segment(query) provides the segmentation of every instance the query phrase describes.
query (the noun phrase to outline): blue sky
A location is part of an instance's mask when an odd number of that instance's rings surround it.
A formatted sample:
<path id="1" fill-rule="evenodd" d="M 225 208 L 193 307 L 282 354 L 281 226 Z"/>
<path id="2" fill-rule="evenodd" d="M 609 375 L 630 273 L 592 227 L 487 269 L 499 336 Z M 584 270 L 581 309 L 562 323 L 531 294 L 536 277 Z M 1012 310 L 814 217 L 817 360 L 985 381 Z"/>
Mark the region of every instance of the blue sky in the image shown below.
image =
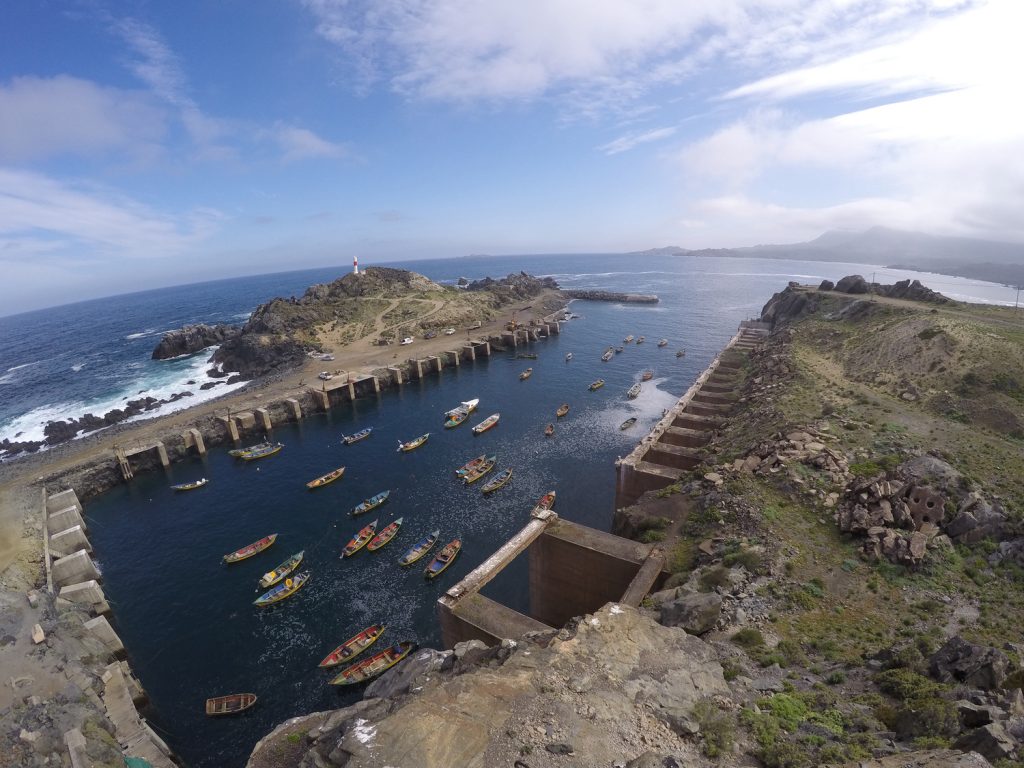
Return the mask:
<path id="1" fill-rule="evenodd" d="M 0 16 L 0 314 L 116 292 L 242 274 L 346 263 L 490 253 L 628 251 L 660 246 L 721 247 L 811 239 L 827 229 L 884 226 L 1024 242 L 1024 105 L 1019 98 L 1024 4 L 1016 0 L 410 0 L 215 0 L 195 1 L 10 0 Z"/>

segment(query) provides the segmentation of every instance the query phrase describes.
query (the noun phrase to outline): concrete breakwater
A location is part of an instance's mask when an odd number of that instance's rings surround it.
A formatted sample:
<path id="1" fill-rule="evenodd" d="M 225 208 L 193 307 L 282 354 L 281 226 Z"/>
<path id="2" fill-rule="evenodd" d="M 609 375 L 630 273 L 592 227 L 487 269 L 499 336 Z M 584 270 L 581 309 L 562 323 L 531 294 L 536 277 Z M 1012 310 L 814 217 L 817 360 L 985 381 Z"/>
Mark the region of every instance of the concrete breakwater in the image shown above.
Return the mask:
<path id="1" fill-rule="evenodd" d="M 562 291 L 563 295 L 571 299 L 633 303 L 659 303 L 658 296 L 651 294 L 641 294 L 595 290 L 571 289 Z"/>

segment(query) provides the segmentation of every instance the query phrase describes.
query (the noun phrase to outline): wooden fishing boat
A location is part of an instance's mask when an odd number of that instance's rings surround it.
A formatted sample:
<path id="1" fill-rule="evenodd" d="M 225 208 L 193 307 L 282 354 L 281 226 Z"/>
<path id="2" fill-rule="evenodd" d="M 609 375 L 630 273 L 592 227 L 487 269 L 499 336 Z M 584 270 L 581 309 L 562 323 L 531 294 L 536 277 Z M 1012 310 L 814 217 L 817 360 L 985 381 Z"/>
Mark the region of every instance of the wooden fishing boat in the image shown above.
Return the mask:
<path id="1" fill-rule="evenodd" d="M 276 540 L 278 534 L 274 533 L 263 538 L 229 554 L 224 556 L 223 560 L 227 563 L 232 563 L 241 561 L 261 552 L 271 546 Z"/>
<path id="2" fill-rule="evenodd" d="M 244 453 L 239 457 L 244 461 L 251 461 L 271 456 L 279 452 L 285 446 L 281 443 L 273 443 L 259 449 Z"/>
<path id="3" fill-rule="evenodd" d="M 589 391 L 595 391 L 600 388 L 604 386 L 605 383 L 603 379 L 599 379 L 589 384 Z"/>
<path id="4" fill-rule="evenodd" d="M 646 370 L 642 373 L 641 380 L 644 381 L 648 381 L 652 379 L 654 374 L 652 370 Z"/>
<path id="5" fill-rule="evenodd" d="M 532 511 L 535 513 L 552 509 L 554 505 L 556 497 L 556 491 L 550 491 L 542 496 Z"/>
<path id="6" fill-rule="evenodd" d="M 373 427 L 369 427 L 350 435 L 342 435 L 343 444 L 350 445 L 366 438 L 372 433 Z"/>
<path id="7" fill-rule="evenodd" d="M 619 354 L 617 353 L 621 353 L 624 351 L 624 347 L 620 346 L 619 346 L 615 348 L 614 349 L 614 353 Z"/>
<path id="8" fill-rule="evenodd" d="M 637 421 L 637 417 L 631 417 L 624 421 L 620 426 L 620 430 L 625 430 L 629 428 L 634 425 Z"/>
<path id="9" fill-rule="evenodd" d="M 431 433 L 427 433 L 415 439 L 404 443 L 399 440 L 398 452 L 409 452 L 421 446 L 426 442 Z"/>
<path id="10" fill-rule="evenodd" d="M 676 358 L 680 358 L 684 357 L 686 353 L 685 349 L 681 349 L 676 352 Z"/>
<path id="11" fill-rule="evenodd" d="M 626 336 L 623 341 L 628 344 L 629 343 L 630 343 L 634 340 L 634 336 L 631 334 Z"/>
<path id="12" fill-rule="evenodd" d="M 462 477 L 473 471 L 481 465 L 487 460 L 486 454 L 477 457 L 471 460 L 455 471 L 456 477 Z"/>
<path id="13" fill-rule="evenodd" d="M 374 521 L 360 530 L 346 545 L 343 552 L 343 557 L 349 557 L 364 547 L 375 534 L 378 520 Z"/>
<path id="14" fill-rule="evenodd" d="M 544 430 L 544 435 L 547 437 L 553 436 L 554 432 L 554 425 L 549 423 L 546 426 Z"/>
<path id="15" fill-rule="evenodd" d="M 312 490 L 327 485 L 342 477 L 345 471 L 346 467 L 342 466 L 316 479 L 306 483 L 306 488 Z"/>
<path id="16" fill-rule="evenodd" d="M 353 508 L 350 514 L 356 516 L 366 513 L 378 507 L 388 499 L 390 494 L 390 490 L 385 490 L 365 500 Z"/>
<path id="17" fill-rule="evenodd" d="M 245 454 L 265 448 L 271 445 L 268 441 L 266 441 L 244 448 L 233 449 L 228 451 L 229 456 L 237 458 L 242 456 Z"/>
<path id="18" fill-rule="evenodd" d="M 570 352 L 566 354 L 565 359 L 566 362 L 571 361 L 573 357 L 573 354 L 574 353 Z"/>
<path id="19" fill-rule="evenodd" d="M 468 419 L 469 413 L 464 411 L 455 411 L 450 413 L 450 414 L 444 423 L 444 429 L 450 429 L 459 426 Z"/>
<path id="20" fill-rule="evenodd" d="M 521 372 L 519 376 L 519 380 L 524 380 L 528 379 L 532 375 L 533 371 L 532 367 L 530 367 Z"/>
<path id="21" fill-rule="evenodd" d="M 485 495 L 496 491 L 505 485 L 511 479 L 513 472 L 511 468 L 507 468 L 498 474 L 482 487 L 482 491 Z"/>
<path id="22" fill-rule="evenodd" d="M 463 480 L 464 484 L 472 484 L 493 470 L 496 465 L 496 456 L 490 456 L 481 464 L 463 476 Z"/>
<path id="23" fill-rule="evenodd" d="M 195 481 L 174 485 L 171 486 L 171 489 L 177 492 L 193 490 L 201 487 L 207 484 L 208 480 L 206 478 L 202 478 Z"/>
<path id="24" fill-rule="evenodd" d="M 640 382 L 634 384 L 627 390 L 626 395 L 628 399 L 634 399 L 638 397 L 640 393 L 642 388 Z"/>
<path id="25" fill-rule="evenodd" d="M 560 418 L 565 416 L 569 412 L 570 406 L 566 403 L 564 403 L 556 409 L 556 417 Z"/>
<path id="26" fill-rule="evenodd" d="M 457 413 L 464 413 L 468 414 L 476 410 L 479 403 L 479 397 L 471 400 L 463 402 L 458 406 L 445 412 L 444 416 L 446 419 Z"/>
<path id="27" fill-rule="evenodd" d="M 272 570 L 264 574 L 258 583 L 261 588 L 266 589 L 278 583 L 298 568 L 302 561 L 304 556 L 304 551 L 300 551 L 289 558 Z"/>
<path id="28" fill-rule="evenodd" d="M 400 565 L 405 566 L 415 563 L 428 553 L 433 547 L 439 537 L 439 530 L 435 530 L 420 540 L 409 549 L 398 561 Z"/>
<path id="29" fill-rule="evenodd" d="M 667 346 L 669 342 L 666 338 L 661 338 L 656 346 L 660 347 L 665 347 Z"/>
<path id="30" fill-rule="evenodd" d="M 520 353 L 515 356 L 515 359 L 526 359 L 535 360 L 538 358 L 537 354 L 531 353 Z"/>
<path id="31" fill-rule="evenodd" d="M 427 566 L 424 572 L 426 579 L 432 579 L 438 576 L 451 565 L 461 549 L 462 543 L 460 539 L 455 539 L 447 544 L 440 552 L 438 552 Z"/>
<path id="32" fill-rule="evenodd" d="M 611 360 L 614 355 L 614 350 L 609 350 L 603 353 L 601 357 L 602 361 L 607 362 Z"/>
<path id="33" fill-rule="evenodd" d="M 368 551 L 375 551 L 390 542 L 397 534 L 403 522 L 403 518 L 400 517 L 389 524 L 371 539 L 366 546 Z"/>
<path id="34" fill-rule="evenodd" d="M 500 419 L 500 413 L 495 413 L 486 418 L 486 419 L 472 428 L 473 433 L 477 435 L 481 434 L 497 425 Z"/>
<path id="35" fill-rule="evenodd" d="M 223 696 L 208 698 L 205 705 L 206 716 L 215 716 L 235 714 L 245 711 L 254 705 L 258 697 L 252 693 L 240 693 Z"/>
<path id="36" fill-rule="evenodd" d="M 330 681 L 330 685 L 347 685 L 358 684 L 374 678 L 403 660 L 415 647 L 415 643 L 408 641 L 404 641 L 388 648 L 362 661 L 351 665 L 342 670 L 339 675 Z"/>
<path id="37" fill-rule="evenodd" d="M 320 668 L 332 667 L 352 659 L 374 644 L 384 632 L 385 626 L 381 624 L 375 624 L 363 630 L 330 652 L 319 664 Z"/>
<path id="38" fill-rule="evenodd" d="M 638 345 L 644 343 L 645 339 L 646 338 L 642 335 L 635 340 Z"/>
<path id="39" fill-rule="evenodd" d="M 301 589 L 309 579 L 310 575 L 310 571 L 305 571 L 288 578 L 273 587 L 254 601 L 254 605 L 261 607 L 267 607 L 277 603 L 291 596 Z"/>

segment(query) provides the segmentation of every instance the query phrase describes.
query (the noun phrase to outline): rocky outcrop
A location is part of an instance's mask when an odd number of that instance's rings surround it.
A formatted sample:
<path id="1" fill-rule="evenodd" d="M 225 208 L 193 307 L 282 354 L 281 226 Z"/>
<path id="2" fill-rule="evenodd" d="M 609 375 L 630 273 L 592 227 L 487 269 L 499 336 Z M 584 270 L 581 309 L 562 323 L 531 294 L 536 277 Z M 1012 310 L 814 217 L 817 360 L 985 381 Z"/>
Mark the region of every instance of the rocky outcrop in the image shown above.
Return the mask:
<path id="1" fill-rule="evenodd" d="M 464 286 L 466 290 L 474 292 L 479 291 L 487 291 L 491 293 L 503 304 L 523 299 L 528 299 L 538 295 L 545 290 L 558 290 L 558 283 L 551 277 L 538 278 L 521 271 L 520 273 L 511 273 L 505 277 L 496 280 L 489 277 L 471 282 Z"/>
<path id="2" fill-rule="evenodd" d="M 954 636 L 929 658 L 929 674 L 940 682 L 951 683 L 961 683 L 970 687 L 988 691 L 998 689 L 1002 686 L 1010 667 L 1010 661 L 1006 655 L 997 649 L 968 642 L 959 636 Z"/>
<path id="3" fill-rule="evenodd" d="M 870 286 L 862 276 L 858 275 L 851 275 L 841 278 L 835 285 L 834 290 L 837 292 L 851 294 L 864 294 L 869 292 Z"/>
<path id="4" fill-rule="evenodd" d="M 857 763 L 857 768 L 991 768 L 991 764 L 985 758 L 974 752 L 962 752 L 954 750 L 929 750 L 921 752 L 903 753 Z"/>
<path id="5" fill-rule="evenodd" d="M 230 339 L 237 337 L 242 332 L 240 327 L 223 324 L 212 326 L 204 324 L 183 326 L 183 328 L 166 333 L 153 351 L 150 359 L 161 360 L 192 354 L 206 348 L 219 345 Z"/>
<path id="6" fill-rule="evenodd" d="M 952 304 L 952 300 L 924 286 L 917 280 L 912 280 L 907 279 L 891 285 L 884 285 L 874 284 L 874 293 L 887 297 L 942 304 Z"/>
<path id="7" fill-rule="evenodd" d="M 614 292 L 599 290 L 564 290 L 563 293 L 566 297 L 573 299 L 630 303 L 659 303 L 659 298 L 654 295 Z"/>
<path id="8" fill-rule="evenodd" d="M 296 367 L 305 361 L 305 347 L 294 339 L 285 336 L 276 337 L 246 333 L 225 343 L 216 351 L 211 359 L 221 370 L 235 372 L 245 378 L 255 378 L 279 371 Z"/>

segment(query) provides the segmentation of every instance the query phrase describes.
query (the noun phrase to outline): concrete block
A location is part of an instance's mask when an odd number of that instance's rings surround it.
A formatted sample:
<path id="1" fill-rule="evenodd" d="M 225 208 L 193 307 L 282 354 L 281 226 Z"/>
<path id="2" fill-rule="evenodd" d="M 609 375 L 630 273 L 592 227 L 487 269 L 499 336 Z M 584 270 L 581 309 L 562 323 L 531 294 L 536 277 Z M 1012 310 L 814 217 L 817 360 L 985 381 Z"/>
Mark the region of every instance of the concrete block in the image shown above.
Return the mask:
<path id="1" fill-rule="evenodd" d="M 87 527 L 79 508 L 72 506 L 63 509 L 48 513 L 47 522 L 47 531 L 52 534 L 72 527 L 78 525 L 87 531 Z"/>
<path id="2" fill-rule="evenodd" d="M 265 408 L 255 408 L 256 423 L 265 431 L 270 431 L 272 427 L 269 411 Z"/>
<path id="3" fill-rule="evenodd" d="M 186 450 L 194 446 L 199 455 L 204 455 L 206 451 L 204 439 L 201 432 L 197 428 L 192 428 L 181 434 Z"/>
<path id="4" fill-rule="evenodd" d="M 124 652 L 124 645 L 105 617 L 99 616 L 85 622 L 83 626 L 106 647 L 110 650 L 112 654 L 118 655 Z"/>
<path id="5" fill-rule="evenodd" d="M 402 369 L 398 367 L 388 367 L 388 371 L 393 375 L 395 384 L 400 386 L 403 382 Z"/>
<path id="6" fill-rule="evenodd" d="M 26 595 L 29 606 L 34 609 L 38 607 L 39 603 L 39 596 L 37 590 L 29 590 Z"/>
<path id="7" fill-rule="evenodd" d="M 240 440 L 238 429 L 236 423 L 233 418 L 225 416 L 218 418 L 225 426 L 231 441 L 236 442 Z"/>
<path id="8" fill-rule="evenodd" d="M 256 416 L 251 412 L 240 412 L 233 415 L 236 422 L 241 429 L 250 429 L 256 425 Z"/>
<path id="9" fill-rule="evenodd" d="M 93 580 L 89 580 L 81 583 L 70 584 L 61 588 L 59 592 L 59 597 L 74 603 L 92 605 L 99 605 L 105 603 L 105 594 L 97 581 Z"/>
<path id="10" fill-rule="evenodd" d="M 330 402 L 328 393 L 324 390 L 311 390 L 313 397 L 317 404 L 322 410 L 326 411 L 330 409 Z"/>
<path id="11" fill-rule="evenodd" d="M 69 554 L 81 550 L 88 552 L 92 551 L 91 545 L 81 526 L 76 526 L 57 533 L 50 536 L 49 544 L 52 551 L 55 555 L 62 554 Z"/>
<path id="12" fill-rule="evenodd" d="M 68 489 L 47 497 L 46 508 L 48 513 L 64 509 L 73 506 L 80 512 L 82 511 L 82 505 L 78 499 L 77 495 L 73 489 Z"/>
<path id="13" fill-rule="evenodd" d="M 100 579 L 100 573 L 88 554 L 83 549 L 55 560 L 52 566 L 52 575 L 54 583 L 59 586 Z"/>
<path id="14" fill-rule="evenodd" d="M 67 748 L 72 768 L 88 768 L 91 763 L 86 751 L 87 746 L 85 737 L 77 727 L 65 733 L 64 738 Z"/>
<path id="15" fill-rule="evenodd" d="M 34 644 L 39 644 L 45 641 L 46 637 L 41 625 L 37 623 L 33 626 L 31 634 L 32 640 Z"/>
<path id="16" fill-rule="evenodd" d="M 302 415 L 300 404 L 295 398 L 287 398 L 284 402 L 289 409 L 290 409 L 294 419 L 297 420 L 301 419 Z"/>

